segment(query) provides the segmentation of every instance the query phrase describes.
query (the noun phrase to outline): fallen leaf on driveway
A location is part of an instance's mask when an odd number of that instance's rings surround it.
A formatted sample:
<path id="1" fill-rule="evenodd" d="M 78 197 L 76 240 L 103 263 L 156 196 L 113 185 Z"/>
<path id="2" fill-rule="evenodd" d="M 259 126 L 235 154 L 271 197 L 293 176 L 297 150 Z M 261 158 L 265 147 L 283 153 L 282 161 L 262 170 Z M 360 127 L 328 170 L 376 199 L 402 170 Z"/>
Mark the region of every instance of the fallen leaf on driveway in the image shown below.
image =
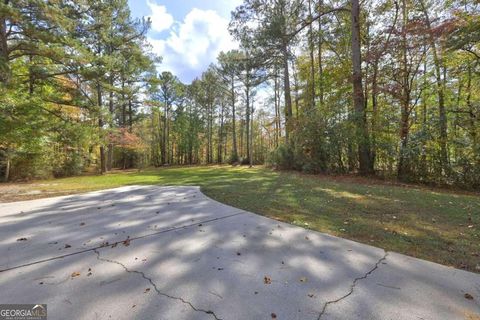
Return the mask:
<path id="1" fill-rule="evenodd" d="M 465 292 L 464 297 L 469 300 L 473 300 L 474 299 L 472 295 L 468 293 L 466 293 Z"/>
<path id="2" fill-rule="evenodd" d="M 148 293 L 150 290 L 150 288 L 146 288 L 144 292 L 144 293 Z"/>
<path id="3" fill-rule="evenodd" d="M 266 276 L 264 278 L 264 283 L 267 284 L 271 284 L 272 281 L 270 277 Z"/>
<path id="4" fill-rule="evenodd" d="M 80 272 L 73 272 L 71 275 L 72 279 L 73 278 L 80 276 Z"/>

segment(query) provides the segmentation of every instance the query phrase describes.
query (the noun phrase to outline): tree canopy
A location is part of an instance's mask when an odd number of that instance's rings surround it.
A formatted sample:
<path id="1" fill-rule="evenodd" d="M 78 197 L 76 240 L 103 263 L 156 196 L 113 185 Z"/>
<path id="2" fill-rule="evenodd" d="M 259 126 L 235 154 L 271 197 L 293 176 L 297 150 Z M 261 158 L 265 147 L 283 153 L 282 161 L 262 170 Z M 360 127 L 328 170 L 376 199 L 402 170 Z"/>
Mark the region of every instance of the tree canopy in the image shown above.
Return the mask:
<path id="1" fill-rule="evenodd" d="M 216 61 L 190 84 L 182 83 L 172 72 L 162 72 L 161 58 L 154 55 L 146 38 L 151 21 L 132 17 L 126 0 L 77 1 L 5 0 L 0 3 L 0 172 L 4 181 L 79 174 L 86 171 L 102 173 L 118 168 L 208 163 L 266 164 L 282 169 L 292 169 L 313 173 L 374 175 L 406 181 L 476 188 L 480 185 L 480 4 L 471 1 L 393 0 L 342 1 L 330 0 L 246 0 L 232 12 L 229 31 L 239 44 L 238 49 L 221 53 Z"/>

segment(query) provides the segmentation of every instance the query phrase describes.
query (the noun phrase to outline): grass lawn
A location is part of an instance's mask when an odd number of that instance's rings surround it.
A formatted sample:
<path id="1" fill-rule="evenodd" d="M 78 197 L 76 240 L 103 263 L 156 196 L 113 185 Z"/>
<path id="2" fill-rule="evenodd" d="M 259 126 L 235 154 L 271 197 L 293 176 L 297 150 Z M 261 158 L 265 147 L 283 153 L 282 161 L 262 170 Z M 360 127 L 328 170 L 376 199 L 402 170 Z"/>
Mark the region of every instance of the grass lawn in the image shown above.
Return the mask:
<path id="1" fill-rule="evenodd" d="M 298 173 L 278 172 L 263 168 L 249 168 L 223 166 L 153 169 L 113 173 L 103 176 L 86 176 L 18 184 L 0 184 L 0 201 L 12 201 L 83 192 L 134 184 L 145 185 L 153 184 L 168 185 L 199 185 L 205 194 L 221 202 L 296 225 L 369 244 L 389 250 L 480 273 L 480 195 L 456 193 L 419 187 L 393 185 L 357 178 L 341 178 L 303 175 Z"/>

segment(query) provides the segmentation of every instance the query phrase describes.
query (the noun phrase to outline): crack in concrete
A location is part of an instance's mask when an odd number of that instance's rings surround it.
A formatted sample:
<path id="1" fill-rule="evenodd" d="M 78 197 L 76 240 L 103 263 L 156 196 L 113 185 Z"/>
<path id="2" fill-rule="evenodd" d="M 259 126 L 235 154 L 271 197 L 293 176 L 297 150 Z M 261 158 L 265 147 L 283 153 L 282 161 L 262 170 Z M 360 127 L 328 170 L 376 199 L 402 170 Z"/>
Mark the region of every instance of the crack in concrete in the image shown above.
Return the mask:
<path id="1" fill-rule="evenodd" d="M 74 252 L 40 260 L 11 267 L 0 269 L 0 273 L 16 269 L 38 264 L 47 262 L 68 257 L 85 253 L 99 249 L 103 248 L 114 247 L 125 242 L 125 239 L 117 241 L 107 244 L 109 245 L 103 244 L 90 248 Z M 185 225 L 169 227 L 163 230 L 135 237 L 129 238 L 128 239 L 130 242 L 135 240 L 142 239 L 171 232 L 175 232 L 179 230 L 182 230 L 197 226 L 200 224 L 204 224 L 237 216 L 247 212 L 242 210 L 232 214 L 225 216 L 214 218 Z"/>
<path id="2" fill-rule="evenodd" d="M 99 251 L 96 249 L 92 251 L 96 253 L 98 260 L 111 263 L 116 264 L 120 266 L 128 273 L 133 273 L 141 275 L 143 279 L 147 280 L 153 287 L 157 294 L 163 296 L 167 298 L 176 300 L 180 301 L 184 304 L 188 305 L 191 309 L 197 312 L 201 312 L 213 316 L 215 320 L 223 320 L 219 317 L 211 310 L 207 310 L 195 307 L 192 303 L 180 297 L 177 297 L 161 292 L 151 278 L 147 277 L 144 272 L 135 270 L 128 269 L 125 265 L 120 262 L 114 260 L 106 259 L 101 257 Z"/>
<path id="3" fill-rule="evenodd" d="M 334 304 L 339 302 L 345 299 L 351 295 L 353 294 L 355 288 L 358 281 L 365 279 L 375 271 L 383 261 L 385 261 L 388 255 L 388 252 L 385 252 L 384 256 L 377 261 L 372 269 L 371 269 L 366 273 L 362 276 L 354 279 L 352 284 L 351 284 L 349 292 L 337 299 L 328 301 L 324 304 L 322 310 L 319 315 L 317 319 L 318 320 L 320 320 L 325 313 L 327 308 L 330 304 Z"/>

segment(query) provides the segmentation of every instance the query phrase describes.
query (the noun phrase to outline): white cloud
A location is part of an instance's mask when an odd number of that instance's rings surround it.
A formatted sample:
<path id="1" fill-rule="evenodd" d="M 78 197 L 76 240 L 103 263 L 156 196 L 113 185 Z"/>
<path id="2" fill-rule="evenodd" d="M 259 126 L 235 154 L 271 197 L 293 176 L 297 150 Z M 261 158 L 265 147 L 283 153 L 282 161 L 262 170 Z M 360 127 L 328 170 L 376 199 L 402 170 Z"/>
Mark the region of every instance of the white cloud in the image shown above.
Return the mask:
<path id="1" fill-rule="evenodd" d="M 149 39 L 155 53 L 163 57 L 163 62 L 159 69 L 171 71 L 177 75 L 184 81 L 191 81 L 193 77 L 198 75 L 207 68 L 209 64 L 215 61 L 220 51 L 225 51 L 238 47 L 231 37 L 228 31 L 228 20 L 222 17 L 216 12 L 212 10 L 203 10 L 194 8 L 187 14 L 182 22 L 177 22 L 171 27 L 169 36 L 165 39 Z"/>
<path id="2" fill-rule="evenodd" d="M 166 7 L 158 4 L 149 0 L 147 0 L 147 4 L 150 9 L 152 14 L 147 17 L 151 19 L 152 24 L 151 25 L 153 31 L 160 32 L 168 29 L 174 24 L 174 19 L 172 15 L 168 13 Z"/>

